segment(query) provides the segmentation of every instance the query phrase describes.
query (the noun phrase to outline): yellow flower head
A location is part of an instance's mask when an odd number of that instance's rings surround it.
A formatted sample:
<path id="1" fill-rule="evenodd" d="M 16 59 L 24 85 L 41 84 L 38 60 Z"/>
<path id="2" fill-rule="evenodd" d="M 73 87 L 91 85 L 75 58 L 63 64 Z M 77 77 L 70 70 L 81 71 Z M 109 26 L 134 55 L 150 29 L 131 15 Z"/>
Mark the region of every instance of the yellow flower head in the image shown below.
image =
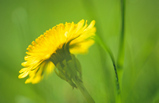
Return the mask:
<path id="1" fill-rule="evenodd" d="M 28 46 L 26 54 L 28 54 L 24 57 L 25 61 L 25 62 L 22 63 L 22 66 L 25 66 L 18 72 L 21 73 L 18 77 L 21 78 L 23 78 L 29 75 L 29 78 L 24 82 L 27 83 L 38 83 L 43 77 L 44 72 L 49 73 L 51 73 L 58 62 L 61 59 L 60 56 L 54 55 L 55 54 L 61 54 L 57 52 L 60 52 L 67 44 L 67 48 L 68 50 L 71 54 L 86 53 L 88 49 L 94 42 L 95 41 L 91 39 L 95 34 L 96 28 L 95 30 L 94 24 L 95 26 L 95 22 L 94 20 L 89 24 L 91 25 L 87 25 L 87 20 L 85 24 L 83 19 L 76 24 L 73 23 L 75 22 L 70 23 L 60 24 L 56 26 L 51 29 L 47 30 L 44 34 L 39 36 L 36 40 L 32 42 L 32 44 Z M 56 62 L 52 62 L 50 59 L 51 58 Z"/>

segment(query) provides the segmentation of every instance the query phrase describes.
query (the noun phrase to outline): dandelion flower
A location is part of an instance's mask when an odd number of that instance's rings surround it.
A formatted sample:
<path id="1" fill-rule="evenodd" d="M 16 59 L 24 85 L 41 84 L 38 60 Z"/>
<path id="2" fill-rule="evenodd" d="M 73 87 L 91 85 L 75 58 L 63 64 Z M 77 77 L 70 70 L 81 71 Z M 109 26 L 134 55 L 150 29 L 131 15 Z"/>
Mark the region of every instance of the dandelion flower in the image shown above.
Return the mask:
<path id="1" fill-rule="evenodd" d="M 74 57 L 71 55 L 74 54 L 78 54 L 85 53 L 87 52 L 89 47 L 94 43 L 94 40 L 92 38 L 95 34 L 96 28 L 95 30 L 94 24 L 95 26 L 95 22 L 94 20 L 88 25 L 87 26 L 87 21 L 82 20 L 75 24 L 74 22 L 70 23 L 60 24 L 56 26 L 55 26 L 51 29 L 47 30 L 43 35 L 41 35 L 34 41 L 28 46 L 27 50 L 29 50 L 25 53 L 27 54 L 24 58 L 25 60 L 26 61 L 21 64 L 24 68 L 23 68 L 18 72 L 21 73 L 18 77 L 19 78 L 24 78 L 28 76 L 30 77 L 24 82 L 27 83 L 32 83 L 34 84 L 39 82 L 43 77 L 45 72 L 48 74 L 52 72 L 54 69 L 54 68 L 58 66 L 58 69 L 59 68 L 63 66 L 61 64 L 59 67 L 58 64 L 68 60 L 67 59 Z"/>

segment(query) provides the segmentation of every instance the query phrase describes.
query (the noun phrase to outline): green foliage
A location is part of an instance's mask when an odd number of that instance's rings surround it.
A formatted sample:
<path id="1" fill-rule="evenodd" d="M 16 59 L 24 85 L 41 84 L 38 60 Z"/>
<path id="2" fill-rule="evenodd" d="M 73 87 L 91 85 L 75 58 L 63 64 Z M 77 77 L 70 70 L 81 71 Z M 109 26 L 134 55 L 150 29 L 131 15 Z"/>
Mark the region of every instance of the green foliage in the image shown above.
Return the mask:
<path id="1" fill-rule="evenodd" d="M 87 102 L 78 89 L 73 89 L 69 84 L 58 77 L 54 72 L 46 77 L 38 84 L 24 84 L 25 79 L 18 79 L 19 71 L 22 67 L 20 64 L 24 61 L 23 58 L 24 58 L 27 46 L 36 38 L 46 30 L 60 23 L 71 22 L 73 21 L 77 23 L 80 19 L 87 19 L 89 23 L 92 19 L 96 19 L 97 34 L 102 40 L 102 47 L 105 43 L 109 47 L 114 57 L 115 63 L 118 58 L 119 43 L 121 30 L 121 21 L 120 0 L 62 0 L 27 0 L 23 1 L 15 0 L 0 0 L 0 11 L 1 15 L 0 20 L 1 41 L 0 60 L 0 103 L 87 103 Z M 159 24 L 158 20 L 159 16 L 158 12 L 159 10 L 159 0 L 125 0 L 125 26 L 124 59 L 121 76 L 119 80 L 121 92 L 121 99 L 122 103 L 159 103 L 159 28 Z M 82 76 L 83 82 L 88 91 L 96 103 L 116 103 L 116 82 L 114 69 L 111 57 L 110 57 L 109 53 L 102 49 L 100 44 L 96 44 L 91 47 L 88 54 L 82 55 L 76 55 L 81 64 L 82 70 Z M 90 7 L 89 9 L 85 8 L 88 4 Z"/>

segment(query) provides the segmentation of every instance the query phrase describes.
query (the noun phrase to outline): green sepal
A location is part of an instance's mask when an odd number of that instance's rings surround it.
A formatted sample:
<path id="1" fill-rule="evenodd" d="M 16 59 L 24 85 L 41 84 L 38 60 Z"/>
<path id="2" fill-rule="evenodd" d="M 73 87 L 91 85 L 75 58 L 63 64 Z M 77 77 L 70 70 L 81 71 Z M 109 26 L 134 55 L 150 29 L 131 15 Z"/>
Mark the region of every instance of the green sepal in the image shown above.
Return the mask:
<path id="1" fill-rule="evenodd" d="M 76 83 L 75 85 L 74 79 L 78 80 L 78 81 L 82 82 L 82 74 L 80 62 L 78 60 L 73 54 L 70 54 L 71 58 L 72 59 L 66 60 L 68 59 L 65 59 L 61 62 L 57 63 L 56 66 L 55 73 L 62 79 L 66 81 L 74 88 L 74 87 L 77 88 Z"/>

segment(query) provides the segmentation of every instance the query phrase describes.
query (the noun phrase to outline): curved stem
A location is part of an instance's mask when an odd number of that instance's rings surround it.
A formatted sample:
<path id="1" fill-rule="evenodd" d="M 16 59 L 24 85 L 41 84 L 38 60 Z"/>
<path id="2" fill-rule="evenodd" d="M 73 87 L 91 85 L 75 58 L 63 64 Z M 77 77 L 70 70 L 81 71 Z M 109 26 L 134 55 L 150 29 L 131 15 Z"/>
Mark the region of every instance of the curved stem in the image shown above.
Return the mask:
<path id="1" fill-rule="evenodd" d="M 121 0 L 121 15 L 122 20 L 120 21 L 122 21 L 121 25 L 122 23 L 121 30 L 121 35 L 120 39 L 119 52 L 117 61 L 117 65 L 115 62 L 115 60 L 113 54 L 106 44 L 105 44 L 103 39 L 102 41 L 102 38 L 101 33 L 102 35 L 100 28 L 98 24 L 96 24 L 96 26 L 98 30 L 97 34 L 99 35 L 96 35 L 95 39 L 100 46 L 107 52 L 108 52 L 109 55 L 113 64 L 114 69 L 116 78 L 117 92 L 119 96 L 118 99 L 120 102 L 120 88 L 119 81 L 122 74 L 122 72 L 117 70 L 119 69 L 118 68 L 122 67 L 124 59 L 124 29 L 125 25 L 124 25 L 125 23 L 124 18 L 125 20 L 124 16 L 125 14 L 124 9 L 125 11 L 124 4 L 125 6 L 124 1 L 125 0 Z M 95 19 L 95 20 L 99 22 L 97 15 L 95 15 L 95 10 L 93 5 L 91 1 L 92 0 L 83 0 L 84 4 L 85 9 L 86 7 L 87 12 L 90 16 L 91 17 Z M 102 58 L 105 56 L 100 57 Z M 101 51 L 100 52 L 101 54 Z"/>
<path id="2" fill-rule="evenodd" d="M 119 82 L 117 69 L 115 61 L 113 54 L 109 48 L 108 48 L 106 44 L 105 46 L 105 44 L 101 39 L 101 38 L 96 35 L 95 39 L 98 44 L 107 52 L 108 52 L 109 55 L 113 64 L 114 69 L 116 78 L 116 82 L 118 94 L 120 94 L 120 87 Z"/>

